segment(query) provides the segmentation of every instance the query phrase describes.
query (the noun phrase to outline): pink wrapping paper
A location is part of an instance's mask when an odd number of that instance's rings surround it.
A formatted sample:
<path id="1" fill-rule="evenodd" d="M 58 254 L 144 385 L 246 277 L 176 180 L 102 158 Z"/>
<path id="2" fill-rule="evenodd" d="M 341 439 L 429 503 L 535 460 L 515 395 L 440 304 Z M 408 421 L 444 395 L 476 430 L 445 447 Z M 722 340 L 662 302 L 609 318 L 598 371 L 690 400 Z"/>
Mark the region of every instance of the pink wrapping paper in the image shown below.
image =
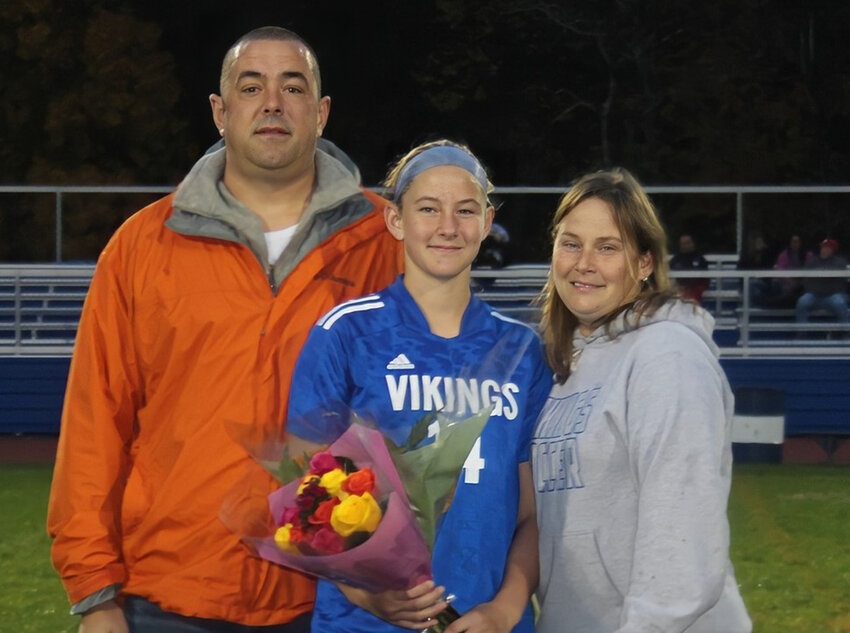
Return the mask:
<path id="1" fill-rule="evenodd" d="M 386 448 L 383 437 L 379 431 L 355 423 L 327 449 L 332 455 L 351 458 L 359 468 L 370 467 L 376 475 L 377 500 L 387 502 L 379 527 L 364 543 L 339 554 L 316 556 L 285 552 L 276 545 L 272 535 L 262 538 L 246 537 L 245 541 L 252 545 L 261 557 L 272 562 L 310 574 L 362 588 L 374 592 L 411 587 L 431 577 L 430 554 L 420 531 L 400 478 Z M 278 522 L 285 507 L 294 506 L 300 480 L 295 480 L 269 495 L 268 500 L 272 516 Z"/>

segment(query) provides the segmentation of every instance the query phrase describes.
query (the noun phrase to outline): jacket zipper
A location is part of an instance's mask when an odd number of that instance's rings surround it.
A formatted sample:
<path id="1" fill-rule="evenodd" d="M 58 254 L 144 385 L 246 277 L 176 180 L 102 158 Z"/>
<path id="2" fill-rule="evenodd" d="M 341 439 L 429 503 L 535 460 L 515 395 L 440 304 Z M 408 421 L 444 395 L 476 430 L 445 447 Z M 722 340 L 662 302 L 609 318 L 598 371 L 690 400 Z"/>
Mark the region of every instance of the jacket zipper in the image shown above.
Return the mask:
<path id="1" fill-rule="evenodd" d="M 271 290 L 273 295 L 277 294 L 276 293 L 274 281 L 273 265 L 269 263 L 267 271 L 267 279 Z"/>
<path id="2" fill-rule="evenodd" d="M 269 263 L 266 273 L 267 281 L 269 285 L 272 295 L 272 299 L 274 299 L 276 295 L 274 280 L 273 269 L 273 265 Z M 266 332 L 266 323 L 268 319 L 268 313 L 266 316 L 266 320 L 260 332 L 261 337 L 265 336 Z M 271 306 L 269 309 L 271 310 Z"/>

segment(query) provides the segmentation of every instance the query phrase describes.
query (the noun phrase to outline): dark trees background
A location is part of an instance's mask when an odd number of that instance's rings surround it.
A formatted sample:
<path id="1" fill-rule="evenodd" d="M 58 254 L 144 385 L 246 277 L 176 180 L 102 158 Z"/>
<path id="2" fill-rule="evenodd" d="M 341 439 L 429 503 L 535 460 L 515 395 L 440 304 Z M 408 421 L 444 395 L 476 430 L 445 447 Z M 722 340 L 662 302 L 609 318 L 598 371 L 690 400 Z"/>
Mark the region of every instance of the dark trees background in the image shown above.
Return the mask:
<path id="1" fill-rule="evenodd" d="M 628 166 L 645 184 L 845 184 L 850 166 L 850 4 L 840 0 L 721 0 L 693 3 L 670 0 L 492 0 L 472 2 L 424 0 L 358 2 L 302 1 L 235 3 L 222 1 L 12 0 L 0 5 L 0 54 L 5 62 L 0 83 L 0 166 L 3 184 L 176 184 L 216 136 L 206 97 L 217 89 L 221 56 L 238 35 L 266 23 L 296 29 L 315 47 L 321 62 L 325 89 L 333 100 L 327 136 L 355 158 L 368 185 L 377 184 L 391 160 L 419 141 L 444 135 L 466 141 L 487 162 L 498 185 L 564 185 L 581 173 L 612 165 Z M 797 198 L 755 197 L 748 209 L 748 228 L 761 228 L 778 248 L 791 231 L 801 231 L 810 242 L 830 232 L 847 241 L 846 196 Z M 1 196 L 0 201 L 0 260 L 50 260 L 52 239 L 52 198 Z M 93 258 L 115 226 L 144 200 L 101 196 L 69 199 L 65 227 L 68 258 Z M 655 199 L 672 233 L 693 230 L 706 250 L 728 250 L 735 245 L 729 198 L 668 196 Z M 500 218 L 523 245 L 520 259 L 545 258 L 545 226 L 556 197 L 506 198 Z"/>

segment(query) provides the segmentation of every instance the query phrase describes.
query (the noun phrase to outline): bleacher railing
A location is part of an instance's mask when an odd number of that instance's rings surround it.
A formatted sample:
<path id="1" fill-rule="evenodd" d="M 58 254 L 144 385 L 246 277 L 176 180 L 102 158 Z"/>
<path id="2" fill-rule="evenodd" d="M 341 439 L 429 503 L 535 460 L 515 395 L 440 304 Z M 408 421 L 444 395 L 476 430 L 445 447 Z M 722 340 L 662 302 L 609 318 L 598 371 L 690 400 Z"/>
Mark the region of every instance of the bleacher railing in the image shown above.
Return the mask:
<path id="1" fill-rule="evenodd" d="M 0 265 L 0 355 L 67 355 L 71 353 L 83 303 L 91 281 L 94 265 L 41 264 L 37 265 Z"/>
<path id="2" fill-rule="evenodd" d="M 173 191 L 176 187 L 167 185 L 145 186 L 119 186 L 97 185 L 92 186 L 34 185 L 0 185 L 0 194 L 46 194 L 54 196 L 54 247 L 55 261 L 58 263 L 63 261 L 63 224 L 65 196 L 75 194 L 153 194 L 164 195 Z"/>
<path id="3" fill-rule="evenodd" d="M 699 186 L 649 185 L 644 188 L 651 195 L 681 194 L 688 195 L 728 195 L 734 199 L 736 251 L 742 252 L 745 212 L 745 197 L 755 195 L 776 194 L 780 195 L 795 194 L 850 194 L 850 185 L 818 186 L 755 186 L 733 185 Z M 65 200 L 67 196 L 82 194 L 165 194 L 173 191 L 175 187 L 171 185 L 139 186 L 80 186 L 48 185 L 0 185 L 0 194 L 49 195 L 54 196 L 55 244 L 55 262 L 63 262 L 63 218 L 65 211 Z M 565 192 L 566 186 L 549 186 L 543 187 L 523 186 L 497 187 L 493 193 L 506 196 L 547 194 L 552 195 L 561 195 Z M 127 209 L 127 215 L 137 209 Z M 373 190 L 380 191 L 379 187 L 369 187 Z"/>
<path id="4" fill-rule="evenodd" d="M 671 272 L 672 278 L 706 278 L 711 283 L 703 296 L 703 305 L 714 315 L 716 322 L 716 337 L 722 356 L 774 357 L 779 356 L 808 357 L 850 357 L 850 325 L 838 323 L 829 314 L 814 312 L 809 323 L 802 324 L 795 321 L 793 308 L 765 308 L 751 304 L 749 288 L 754 279 L 777 278 L 848 278 L 850 271 L 802 270 L 780 270 L 744 271 L 734 269 L 735 255 L 707 255 L 711 268 L 706 271 Z M 94 268 L 92 264 L 0 265 L 0 355 L 70 355 L 82 307 Z M 532 324 L 539 320 L 539 307 L 534 303 L 548 277 L 548 264 L 518 264 L 499 269 L 473 269 L 473 284 L 477 295 L 505 314 Z"/>

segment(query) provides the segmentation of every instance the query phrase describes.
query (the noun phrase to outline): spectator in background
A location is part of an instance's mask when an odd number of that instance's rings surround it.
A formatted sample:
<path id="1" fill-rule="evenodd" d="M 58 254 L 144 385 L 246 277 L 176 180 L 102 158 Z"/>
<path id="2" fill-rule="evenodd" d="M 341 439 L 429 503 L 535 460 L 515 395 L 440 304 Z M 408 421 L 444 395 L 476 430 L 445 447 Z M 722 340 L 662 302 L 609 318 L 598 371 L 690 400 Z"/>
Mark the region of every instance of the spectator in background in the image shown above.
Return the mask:
<path id="1" fill-rule="evenodd" d="M 691 235 L 686 233 L 681 235 L 679 239 L 679 252 L 673 255 L 669 263 L 670 269 L 674 271 L 695 271 L 708 270 L 708 261 L 697 251 L 695 243 Z M 709 282 L 708 278 L 677 278 L 676 283 L 683 298 L 692 300 L 697 303 L 701 302 L 703 294 L 708 286 Z"/>
<path id="2" fill-rule="evenodd" d="M 821 277 L 803 279 L 804 292 L 796 302 L 796 322 L 801 323 L 807 323 L 812 310 L 821 309 L 828 311 L 834 315 L 839 323 L 850 323 L 850 312 L 848 308 L 847 279 L 838 277 L 833 278 Z M 836 239 L 827 238 L 820 243 L 819 256 L 810 258 L 803 267 L 808 270 L 847 270 L 847 263 L 845 259 L 837 255 L 839 245 Z"/>
<path id="3" fill-rule="evenodd" d="M 495 269 L 502 268 L 510 262 L 510 258 L 508 250 L 510 242 L 510 235 L 505 227 L 493 221 L 489 234 L 482 243 L 481 248 L 477 257 L 473 263 L 473 268 L 478 267 L 489 267 Z"/>
<path id="4" fill-rule="evenodd" d="M 472 264 L 472 269 L 487 269 L 498 270 L 507 265 L 511 259 L 509 252 L 510 236 L 507 230 L 500 224 L 493 222 L 489 234 L 482 243 L 478 255 Z M 494 284 L 496 277 L 480 277 L 472 279 L 471 283 L 475 289 L 490 289 Z"/>
<path id="5" fill-rule="evenodd" d="M 739 259 L 736 269 L 749 271 L 764 270 L 771 270 L 773 266 L 773 260 L 768 251 L 768 245 L 760 231 L 752 231 L 748 233 L 744 250 Z M 769 306 L 777 293 L 773 278 L 764 278 L 752 277 L 748 281 L 750 304 L 757 306 Z"/>
<path id="6" fill-rule="evenodd" d="M 809 251 L 805 251 L 802 246 L 802 238 L 797 234 L 791 236 L 788 246 L 779 253 L 774 268 L 778 270 L 802 270 L 806 264 L 814 255 Z M 777 279 L 779 293 L 772 303 L 775 307 L 794 307 L 797 301 L 803 292 L 803 280 L 799 277 L 789 277 L 787 278 Z"/>

